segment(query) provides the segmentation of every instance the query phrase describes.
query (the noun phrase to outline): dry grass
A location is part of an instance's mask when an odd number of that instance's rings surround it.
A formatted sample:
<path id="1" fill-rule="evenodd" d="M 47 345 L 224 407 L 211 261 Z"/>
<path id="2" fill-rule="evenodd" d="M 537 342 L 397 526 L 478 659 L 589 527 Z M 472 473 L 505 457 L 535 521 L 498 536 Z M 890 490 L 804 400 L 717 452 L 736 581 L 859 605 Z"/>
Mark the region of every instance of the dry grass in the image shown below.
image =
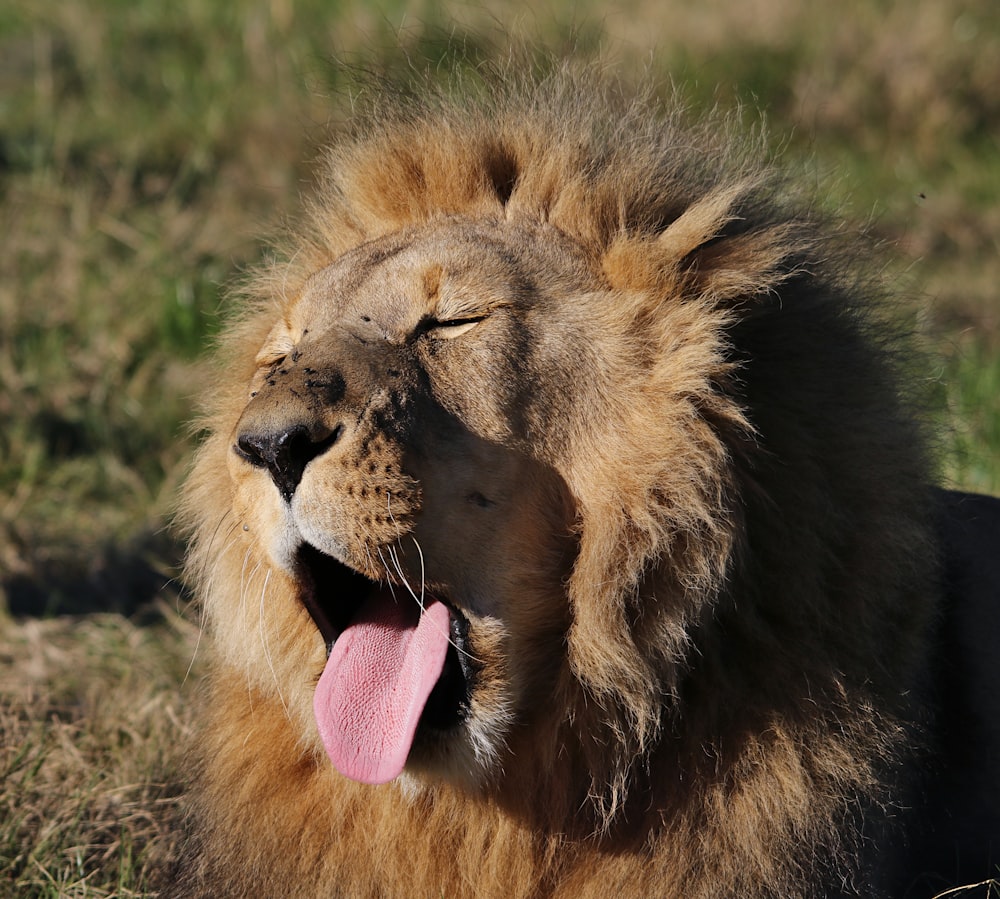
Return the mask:
<path id="1" fill-rule="evenodd" d="M 178 548 L 163 529 L 191 447 L 184 425 L 199 378 L 196 358 L 217 327 L 222 285 L 261 252 L 257 237 L 294 209 L 318 141 L 350 103 L 350 79 L 338 59 L 383 68 L 479 60 L 505 48 L 508 30 L 584 57 L 599 52 L 635 77 L 677 81 L 694 105 L 746 103 L 748 123 L 762 109 L 776 144 L 834 192 L 834 201 L 899 249 L 887 272 L 911 290 L 924 331 L 942 353 L 927 379 L 937 383 L 950 481 L 1000 492 L 1000 300 L 1000 9 L 993 0 L 850 0 L 823 8 L 802 0 L 632 1 L 610 9 L 597 2 L 503 0 L 490 6 L 387 0 L 378 10 L 360 0 L 179 0 L 168 8 L 145 0 L 9 0 L 0 14 L 0 421 L 0 896 L 142 896 L 147 876 L 171 851 L 167 831 L 181 770 L 177 748 L 186 732 L 192 686 L 182 686 L 196 631 L 173 611 Z"/>
<path id="2" fill-rule="evenodd" d="M 147 874 L 170 855 L 169 826 L 176 801 L 181 748 L 189 732 L 189 687 L 181 687 L 196 638 L 194 626 L 163 605 L 139 624 L 117 615 L 95 614 L 82 619 L 25 620 L 15 627 L 6 621 L 0 637 L 0 895 L 23 897 L 125 897 L 145 895 Z"/>

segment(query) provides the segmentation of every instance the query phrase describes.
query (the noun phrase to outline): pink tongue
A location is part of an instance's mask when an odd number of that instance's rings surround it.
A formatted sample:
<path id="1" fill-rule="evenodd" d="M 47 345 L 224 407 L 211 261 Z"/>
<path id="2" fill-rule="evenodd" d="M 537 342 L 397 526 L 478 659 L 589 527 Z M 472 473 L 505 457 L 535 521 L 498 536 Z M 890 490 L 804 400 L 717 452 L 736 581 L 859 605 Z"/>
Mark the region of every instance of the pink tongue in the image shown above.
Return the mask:
<path id="1" fill-rule="evenodd" d="M 321 739 L 333 764 L 346 777 L 369 784 L 386 783 L 399 775 L 405 764 L 417 725 L 431 690 L 441 675 L 447 651 L 450 617 L 446 605 L 429 598 L 422 613 L 411 597 L 401 596 L 397 602 L 386 589 L 368 599 L 347 629 L 337 639 L 314 693 L 314 711 Z"/>

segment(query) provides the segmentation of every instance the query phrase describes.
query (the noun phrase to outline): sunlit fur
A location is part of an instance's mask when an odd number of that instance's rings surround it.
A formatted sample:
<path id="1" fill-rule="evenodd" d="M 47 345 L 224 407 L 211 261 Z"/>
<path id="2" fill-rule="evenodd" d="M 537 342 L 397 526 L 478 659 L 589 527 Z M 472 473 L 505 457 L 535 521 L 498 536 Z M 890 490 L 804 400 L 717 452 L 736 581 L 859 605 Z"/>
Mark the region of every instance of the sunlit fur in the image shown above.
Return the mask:
<path id="1" fill-rule="evenodd" d="M 281 262 L 253 275 L 219 348 L 219 373 L 206 390 L 206 439 L 187 487 L 183 517 L 192 537 L 189 571 L 212 637 L 212 662 L 180 892 L 207 896 L 784 897 L 880 893 L 880 881 L 860 852 L 909 798 L 900 790 L 914 736 L 908 697 L 922 662 L 934 597 L 923 435 L 899 375 L 897 347 L 851 254 L 852 239 L 827 227 L 720 121 L 690 124 L 681 110 L 628 96 L 594 78 L 561 72 L 545 77 L 379 95 L 328 153 L 323 176 Z M 559 384 L 521 369 L 539 414 L 525 425 L 518 446 L 550 474 L 541 492 L 564 495 L 572 568 L 551 583 L 551 602 L 526 613 L 505 605 L 495 640 L 480 632 L 499 679 L 549 665 L 544 709 L 512 711 L 500 686 L 479 693 L 478 760 L 409 770 L 400 783 L 368 788 L 334 772 L 317 740 L 310 701 L 325 649 L 274 546 L 281 501 L 265 475 L 234 463 L 231 444 L 263 351 L 316 274 L 357 246 L 442 227 L 449 234 L 502 225 L 516 232 L 510 251 L 540 284 L 549 276 L 532 249 L 542 234 L 559 235 L 588 289 L 585 300 L 554 284 L 560 326 L 545 340 L 577 334 Z M 502 550 L 474 547 L 516 576 L 528 566 L 544 571 L 531 521 Z M 485 390 L 467 411 L 469 431 L 500 445 L 512 428 Z M 473 536 L 443 520 L 420 525 L 455 560 L 471 552 Z M 555 658 L 540 659 L 518 629 L 557 628 Z"/>

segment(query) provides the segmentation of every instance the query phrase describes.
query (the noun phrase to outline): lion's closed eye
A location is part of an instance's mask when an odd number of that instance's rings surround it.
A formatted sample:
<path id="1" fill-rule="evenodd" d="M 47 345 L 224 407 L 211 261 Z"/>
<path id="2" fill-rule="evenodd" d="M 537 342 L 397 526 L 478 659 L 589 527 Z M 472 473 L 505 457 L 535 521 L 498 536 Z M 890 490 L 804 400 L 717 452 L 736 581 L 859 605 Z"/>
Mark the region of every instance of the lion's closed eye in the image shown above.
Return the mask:
<path id="1" fill-rule="evenodd" d="M 443 320 L 432 319 L 427 322 L 425 333 L 429 338 L 445 340 L 457 338 L 469 332 L 486 319 L 488 315 L 482 315 L 465 317 L 449 320 Z"/>

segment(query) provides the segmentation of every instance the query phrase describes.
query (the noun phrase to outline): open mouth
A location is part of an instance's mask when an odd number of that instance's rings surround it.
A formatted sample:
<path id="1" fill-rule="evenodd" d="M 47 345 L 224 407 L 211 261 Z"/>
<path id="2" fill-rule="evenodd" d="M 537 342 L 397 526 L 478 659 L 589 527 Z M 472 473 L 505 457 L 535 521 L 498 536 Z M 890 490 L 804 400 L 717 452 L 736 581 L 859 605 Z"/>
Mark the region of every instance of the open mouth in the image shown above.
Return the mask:
<path id="1" fill-rule="evenodd" d="M 468 648 L 468 619 L 452 605 L 436 596 L 426 596 L 422 607 L 404 586 L 370 579 L 306 544 L 298 551 L 297 564 L 301 601 L 312 617 L 328 649 L 328 662 L 315 689 L 314 704 L 318 728 L 332 762 L 346 776 L 369 783 L 383 783 L 400 774 L 419 729 L 447 730 L 467 719 L 475 670 Z"/>

